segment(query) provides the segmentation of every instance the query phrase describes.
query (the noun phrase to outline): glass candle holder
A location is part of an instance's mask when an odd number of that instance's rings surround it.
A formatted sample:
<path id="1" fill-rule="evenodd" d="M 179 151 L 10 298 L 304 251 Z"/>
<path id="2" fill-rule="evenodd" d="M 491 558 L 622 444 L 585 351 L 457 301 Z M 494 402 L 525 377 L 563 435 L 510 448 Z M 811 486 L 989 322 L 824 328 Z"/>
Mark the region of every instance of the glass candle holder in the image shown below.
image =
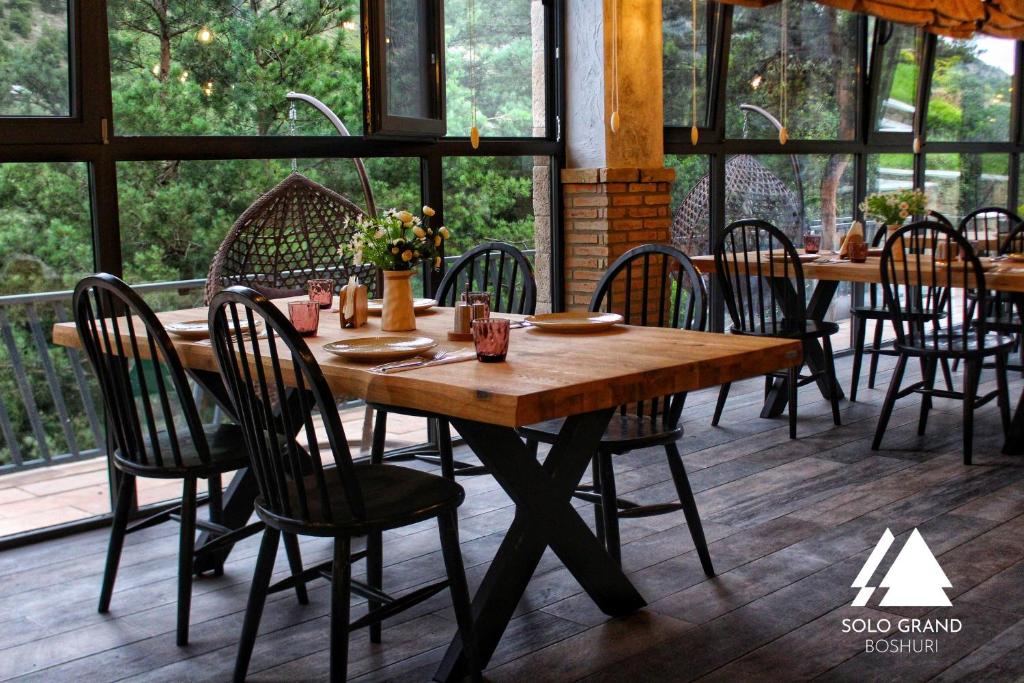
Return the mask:
<path id="1" fill-rule="evenodd" d="M 812 233 L 804 233 L 803 240 L 804 249 L 806 254 L 818 254 L 821 244 L 821 235 L 817 233 Z"/>
<path id="2" fill-rule="evenodd" d="M 500 362 L 506 359 L 509 344 L 510 330 L 510 320 L 502 318 L 479 318 L 472 321 L 472 333 L 477 357 L 480 362 Z"/>
<path id="3" fill-rule="evenodd" d="M 856 263 L 864 263 L 867 259 L 869 251 L 869 244 L 862 240 L 850 242 L 848 252 L 850 261 Z"/>
<path id="4" fill-rule="evenodd" d="M 311 279 L 307 281 L 307 292 L 310 300 L 318 303 L 321 308 L 330 308 L 333 302 L 334 285 L 334 281 L 330 279 Z"/>
<path id="5" fill-rule="evenodd" d="M 318 302 L 310 300 L 311 301 L 295 301 L 289 302 L 288 307 L 289 318 L 293 326 L 298 333 L 303 336 L 315 336 L 318 330 L 320 307 Z"/>

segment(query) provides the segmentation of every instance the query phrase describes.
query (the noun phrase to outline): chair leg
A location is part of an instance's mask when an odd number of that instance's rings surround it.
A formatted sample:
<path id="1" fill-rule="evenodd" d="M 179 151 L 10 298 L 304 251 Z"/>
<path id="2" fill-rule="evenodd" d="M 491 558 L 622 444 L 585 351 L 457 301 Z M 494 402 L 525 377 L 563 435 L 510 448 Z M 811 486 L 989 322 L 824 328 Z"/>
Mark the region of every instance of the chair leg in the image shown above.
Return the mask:
<path id="1" fill-rule="evenodd" d="M 693 541 L 704 571 L 707 576 L 714 576 L 714 569 L 705 537 L 699 513 L 681 456 L 675 443 L 666 444 L 666 453 L 672 477 Z"/>
<path id="2" fill-rule="evenodd" d="M 442 476 L 450 481 L 454 481 L 455 477 L 455 472 L 454 457 L 451 438 L 450 424 L 447 420 L 430 418 L 434 421 L 434 430 L 437 436 L 438 448 L 439 456 L 441 464 Z"/>
<path id="3" fill-rule="evenodd" d="M 245 679 L 253 650 L 271 578 L 279 544 L 280 531 L 268 526 L 264 531 L 248 598 L 233 676 L 234 683 L 242 683 Z"/>
<path id="4" fill-rule="evenodd" d="M 965 359 L 964 366 L 963 432 L 963 452 L 965 465 L 971 465 L 973 456 L 973 423 L 974 411 L 977 393 L 978 378 L 981 362 L 971 359 Z"/>
<path id="5" fill-rule="evenodd" d="M 852 318 L 852 324 L 854 328 L 854 344 L 851 385 L 849 401 L 856 401 L 857 392 L 863 357 L 866 333 L 866 320 L 859 316 L 854 315 Z"/>
<path id="6" fill-rule="evenodd" d="M 376 415 L 373 428 L 373 433 L 370 457 L 372 464 L 382 464 L 383 458 L 385 447 L 387 428 L 387 419 L 388 413 L 382 410 L 376 411 Z"/>
<path id="7" fill-rule="evenodd" d="M 462 642 L 467 664 L 472 680 L 481 681 L 481 667 L 469 593 L 461 552 L 459 545 L 457 514 L 454 509 L 437 517 L 443 556 L 449 581 L 449 588 L 459 632 L 459 636 Z"/>
<path id="8" fill-rule="evenodd" d="M 382 532 L 377 530 L 368 532 L 366 539 L 367 558 L 366 562 L 367 578 L 368 585 L 378 591 L 382 591 L 383 575 L 383 551 Z M 380 643 L 382 639 L 382 623 L 378 621 L 369 625 L 370 643 Z M 372 612 L 382 606 L 379 601 L 371 598 L 368 602 L 368 610 Z"/>
<path id="9" fill-rule="evenodd" d="M 731 385 L 731 383 L 726 383 L 721 385 L 712 422 L 712 426 L 718 426 Z"/>
<path id="10" fill-rule="evenodd" d="M 940 359 L 939 363 L 942 370 L 947 390 L 952 391 L 954 390 L 954 386 L 949 363 L 947 358 L 944 357 Z"/>
<path id="11" fill-rule="evenodd" d="M 826 364 L 826 370 L 830 387 L 830 401 L 832 410 L 834 425 L 841 426 L 841 418 L 838 399 L 839 391 L 839 384 L 836 375 L 833 350 L 830 338 L 826 335 L 822 340 L 823 344 L 823 348 Z"/>
<path id="12" fill-rule="evenodd" d="M 330 682 L 335 683 L 342 683 L 346 680 L 349 638 L 351 573 L 350 554 L 351 543 L 349 537 L 337 537 L 334 543 L 334 554 L 332 574 L 330 631 Z"/>
<path id="13" fill-rule="evenodd" d="M 873 344 L 869 366 L 868 388 L 873 389 L 875 385 L 880 355 L 878 352 L 882 347 L 884 326 L 885 321 L 877 319 L 873 337 Z"/>
<path id="14" fill-rule="evenodd" d="M 532 458 L 536 459 L 538 455 L 539 446 L 539 442 L 535 440 L 529 439 L 526 442 L 526 446 Z"/>
<path id="15" fill-rule="evenodd" d="M 968 300 L 966 314 L 964 321 L 965 326 L 970 325 L 974 318 L 977 305 L 977 298 Z M 954 372 L 959 369 L 960 359 L 955 357 L 952 368 Z M 952 390 L 947 374 L 947 388 Z"/>
<path id="16" fill-rule="evenodd" d="M 294 577 L 303 571 L 303 565 L 301 557 L 301 553 L 297 537 L 294 534 L 284 533 L 283 538 L 291 572 Z M 305 581 L 296 582 L 295 589 L 296 596 L 299 603 L 306 606 L 309 602 Z"/>
<path id="17" fill-rule="evenodd" d="M 789 435 L 790 439 L 796 439 L 797 435 L 797 393 L 799 377 L 799 367 L 789 368 L 787 373 L 788 403 L 789 431 Z"/>
<path id="18" fill-rule="evenodd" d="M 938 358 L 922 358 L 922 373 L 925 384 L 924 388 L 928 391 L 933 390 L 937 371 L 938 362 Z M 920 411 L 918 430 L 918 435 L 923 436 L 926 430 L 928 415 L 933 403 L 931 395 L 927 393 L 922 396 Z"/>
<path id="19" fill-rule="evenodd" d="M 891 415 L 896 398 L 899 392 L 901 383 L 904 375 L 908 356 L 901 354 L 898 359 L 895 370 L 884 400 L 878 423 L 872 445 L 871 450 L 875 451 L 879 450 L 884 433 Z"/>
<path id="20" fill-rule="evenodd" d="M 119 472 L 120 482 L 113 517 L 111 532 L 98 609 L 100 613 L 108 612 L 127 528 L 128 520 L 134 488 L 135 477 Z"/>
<path id="21" fill-rule="evenodd" d="M 606 547 L 606 539 L 603 497 L 598 502 L 594 504 L 595 530 L 595 534 L 599 542 Z M 601 462 L 599 456 L 595 455 L 591 460 L 591 474 L 593 493 L 601 497 L 603 491 L 602 487 L 601 466 Z"/>
<path id="22" fill-rule="evenodd" d="M 1004 354 L 1002 353 L 996 355 L 996 374 L 998 395 L 997 398 L 1004 435 L 1004 438 L 1009 435 L 1011 419 L 1010 412 L 1010 404 L 1008 384 L 1008 352 Z"/>
<path id="23" fill-rule="evenodd" d="M 621 566 L 621 544 L 619 530 L 618 511 L 616 499 L 617 495 L 612 460 L 612 453 L 602 451 L 596 456 L 600 461 L 599 474 L 601 482 L 601 489 L 603 524 L 605 531 L 605 544 L 609 554 Z"/>
<path id="24" fill-rule="evenodd" d="M 183 489 L 180 519 L 181 528 L 180 532 L 178 582 L 177 628 L 177 646 L 187 646 L 188 638 L 193 572 L 196 523 L 196 478 L 187 476 L 183 482 Z"/>

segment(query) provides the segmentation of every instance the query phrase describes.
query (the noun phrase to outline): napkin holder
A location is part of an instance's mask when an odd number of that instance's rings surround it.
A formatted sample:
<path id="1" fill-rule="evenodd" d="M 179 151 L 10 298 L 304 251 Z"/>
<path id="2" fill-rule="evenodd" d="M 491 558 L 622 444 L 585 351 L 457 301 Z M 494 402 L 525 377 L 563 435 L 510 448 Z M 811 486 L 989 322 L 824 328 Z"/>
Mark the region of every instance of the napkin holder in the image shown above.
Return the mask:
<path id="1" fill-rule="evenodd" d="M 348 284 L 341 288 L 339 295 L 339 309 L 341 328 L 357 328 L 366 324 L 368 319 L 368 298 L 367 287 L 352 279 Z"/>
<path id="2" fill-rule="evenodd" d="M 839 256 L 844 259 L 849 258 L 849 247 L 852 242 L 863 242 L 865 238 L 864 235 L 863 226 L 859 221 L 855 221 L 846 235 L 839 250 Z"/>

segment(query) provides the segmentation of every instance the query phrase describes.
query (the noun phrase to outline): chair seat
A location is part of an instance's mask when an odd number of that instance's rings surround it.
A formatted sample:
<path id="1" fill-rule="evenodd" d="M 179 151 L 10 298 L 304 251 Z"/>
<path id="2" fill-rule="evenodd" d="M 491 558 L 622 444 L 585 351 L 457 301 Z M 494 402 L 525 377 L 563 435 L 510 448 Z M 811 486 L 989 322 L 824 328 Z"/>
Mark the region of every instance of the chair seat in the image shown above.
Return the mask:
<path id="1" fill-rule="evenodd" d="M 889 320 L 894 317 L 882 303 L 877 305 L 870 305 L 858 306 L 851 308 L 851 315 L 863 318 L 883 320 Z M 902 315 L 905 320 L 916 319 L 924 319 L 929 321 L 937 318 L 941 320 L 946 318 L 946 313 L 940 311 L 937 315 L 931 312 L 919 313 L 911 313 L 903 310 Z"/>
<path id="2" fill-rule="evenodd" d="M 833 335 L 839 331 L 839 324 L 832 322 L 807 320 L 803 329 L 793 328 L 792 323 L 784 321 L 774 324 L 767 320 L 765 324 L 765 331 L 746 331 L 738 330 L 734 325 L 731 329 L 731 333 L 749 336 L 770 337 L 796 339 L 806 339 L 819 338 Z"/>
<path id="3" fill-rule="evenodd" d="M 187 430 L 177 431 L 176 436 L 181 455 L 182 465 L 178 466 L 175 462 L 171 447 L 170 432 L 164 431 L 157 432 L 157 441 L 163 464 L 159 465 L 153 462 L 154 450 L 151 446 L 151 439 L 147 439 L 147 455 L 151 463 L 144 465 L 123 458 L 118 450 L 114 455 L 115 466 L 132 475 L 153 478 L 182 478 L 186 476 L 206 477 L 210 475 L 239 469 L 250 465 L 242 429 L 236 424 L 222 424 L 204 428 L 210 455 L 210 463 L 204 463 L 200 458 L 192 438 Z"/>
<path id="4" fill-rule="evenodd" d="M 445 511 L 457 508 L 464 499 L 464 490 L 460 485 L 436 475 L 409 468 L 391 465 L 363 464 L 353 466 L 354 475 L 363 494 L 366 511 L 366 519 L 357 519 L 350 514 L 346 491 L 338 469 L 333 467 L 324 470 L 325 487 L 329 494 L 329 510 L 324 507 L 319 495 L 319 487 L 314 473 L 303 477 L 301 484 L 305 489 L 309 510 L 308 522 L 276 515 L 265 508 L 262 497 L 256 501 L 256 512 L 265 523 L 286 532 L 327 537 L 360 535 L 370 530 L 383 530 L 404 526 L 435 517 Z M 289 495 L 291 510 L 299 511 L 300 504 L 295 482 L 291 479 Z"/>
<path id="5" fill-rule="evenodd" d="M 1008 334 L 1020 334 L 1024 328 L 1024 323 L 1016 314 L 1009 317 L 1010 318 L 993 316 L 985 318 L 986 328 L 993 331 Z"/>
<path id="6" fill-rule="evenodd" d="M 653 420 L 649 416 L 639 417 L 634 414 L 614 414 L 601 440 L 600 449 L 616 454 L 644 447 L 660 445 L 677 441 L 682 436 L 683 428 L 666 429 L 661 419 Z M 554 443 L 564 424 L 565 419 L 556 419 L 519 428 L 520 435 L 528 439 L 544 443 Z"/>
<path id="7" fill-rule="evenodd" d="M 927 347 L 895 343 L 894 348 L 898 351 L 908 353 L 915 356 L 924 356 L 935 355 L 953 357 L 978 356 L 978 355 L 989 356 L 1012 348 L 1015 343 L 1014 336 L 995 332 L 985 334 L 983 350 L 979 347 L 977 334 L 968 335 L 965 346 L 963 337 L 957 336 L 951 340 L 946 337 L 940 337 L 935 344 L 929 339 Z"/>

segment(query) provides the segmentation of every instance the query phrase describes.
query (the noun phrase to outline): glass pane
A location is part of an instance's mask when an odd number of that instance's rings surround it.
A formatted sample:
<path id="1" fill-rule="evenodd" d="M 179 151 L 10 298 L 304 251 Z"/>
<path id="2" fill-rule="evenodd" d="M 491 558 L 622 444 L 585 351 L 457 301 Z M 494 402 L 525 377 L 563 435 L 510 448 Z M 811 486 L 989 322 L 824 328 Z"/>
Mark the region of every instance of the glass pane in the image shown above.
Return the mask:
<path id="1" fill-rule="evenodd" d="M 933 141 L 1008 141 L 1011 105 L 1013 97 L 1012 85 L 1016 45 L 1014 41 L 979 35 L 971 40 L 961 41 L 940 37 L 937 42 L 936 58 L 927 116 L 927 138 Z"/>
<path id="2" fill-rule="evenodd" d="M 474 90 L 477 113 L 476 124 L 482 136 L 541 137 L 545 136 L 545 93 L 544 8 L 542 0 L 508 0 L 498 3 L 488 3 L 483 0 L 448 0 L 445 4 L 445 45 L 447 135 L 467 138 L 473 123 Z M 475 23 L 470 21 L 470 8 L 475 8 Z M 475 59 L 471 60 L 471 44 Z"/>
<path id="3" fill-rule="evenodd" d="M 786 83 L 788 94 L 788 121 L 784 121 L 791 139 L 850 139 L 855 135 L 856 93 L 857 15 L 810 2 L 788 3 L 788 61 Z M 781 5 L 763 9 L 735 8 L 730 50 L 727 107 L 727 134 L 731 137 L 761 138 L 772 139 L 778 137 L 778 130 L 769 117 L 782 121 L 781 46 Z M 767 115 L 744 109 L 744 104 L 762 108 Z"/>
<path id="4" fill-rule="evenodd" d="M 124 162 L 118 164 L 118 194 L 120 212 L 123 218 L 121 226 L 125 279 L 131 283 L 185 281 L 205 278 L 214 254 L 233 224 L 252 202 L 283 180 L 290 172 L 290 160 L 232 160 L 228 161 L 186 161 Z M 419 159 L 414 158 L 365 159 L 377 206 L 382 209 L 394 206 L 418 209 L 420 205 Z M 360 207 L 366 205 L 352 161 L 344 159 L 300 160 L 299 172 L 341 194 Z M 149 303 L 159 309 L 171 309 L 201 303 L 203 282 L 181 284 L 158 294 L 148 295 Z"/>
<path id="5" fill-rule="evenodd" d="M 280 135 L 289 133 L 287 92 L 292 90 L 318 97 L 331 108 L 354 135 L 362 132 L 362 92 L 358 4 L 333 2 L 227 3 L 212 0 L 178 3 L 142 3 L 131 0 L 109 0 L 108 7 L 114 123 L 119 135 Z M 296 134 L 334 135 L 335 131 L 325 118 L 307 105 L 299 104 Z"/>
<path id="6" fill-rule="evenodd" d="M 70 319 L 71 287 L 93 269 L 92 243 L 87 170 L 85 163 L 33 163 L 0 165 L 0 296 L 51 292 L 50 297 L 0 305 L 0 335 L 12 343 L 0 343 L 0 407 L 8 420 L 0 428 L 0 537 L 88 517 L 109 511 L 106 482 L 106 461 L 101 450 L 103 444 L 102 409 L 91 374 L 82 365 L 82 359 L 50 344 L 53 323 Z M 31 473 L 33 486 L 16 472 L 18 463 L 36 465 L 45 457 L 52 463 Z M 60 486 L 47 486 L 47 478 L 60 479 Z M 72 460 L 89 460 L 67 465 Z"/>
<path id="7" fill-rule="evenodd" d="M 687 127 L 693 125 L 694 119 L 692 113 L 696 110 L 696 121 L 698 126 L 705 126 L 707 92 L 706 85 L 709 51 L 708 3 L 704 0 L 697 1 L 696 39 L 696 61 L 694 58 L 694 25 L 691 0 L 663 0 L 663 57 L 664 109 L 665 125 Z M 696 97 L 694 102 L 693 71 L 694 60 L 696 63 Z"/>
<path id="8" fill-rule="evenodd" d="M 910 154 L 881 154 L 877 155 L 867 155 L 866 159 L 867 175 L 867 194 L 892 192 L 914 188 L 914 156 Z M 879 226 L 871 219 L 865 224 L 867 240 L 871 240 Z"/>
<path id="9" fill-rule="evenodd" d="M 432 115 L 430 103 L 431 94 L 428 79 L 430 71 L 424 64 L 424 56 L 429 54 L 428 41 L 428 23 L 426 15 L 426 4 L 416 0 L 388 0 L 385 4 L 385 35 L 386 51 L 385 64 L 387 88 L 387 107 L 389 115 L 416 118 L 427 118 Z"/>
<path id="10" fill-rule="evenodd" d="M 940 212 L 956 225 L 962 217 L 974 209 L 989 206 L 1007 207 L 1007 202 L 1009 159 L 1008 155 L 992 154 L 927 154 L 926 159 L 925 189 L 929 199 L 929 206 Z"/>
<path id="11" fill-rule="evenodd" d="M 445 222 L 453 234 L 446 246 L 446 257 L 451 259 L 482 242 L 493 240 L 507 242 L 521 249 L 534 264 L 538 290 L 538 310 L 550 310 L 551 211 L 550 206 L 550 160 L 546 157 L 523 156 L 519 157 L 452 157 L 443 159 L 445 214 Z"/>
<path id="12" fill-rule="evenodd" d="M 13 1 L 5 0 L 0 7 L 0 116 L 35 116 L 70 117 L 70 104 L 68 32 L 68 8 L 66 0 Z"/>
<path id="13" fill-rule="evenodd" d="M 919 70 L 919 35 L 913 27 L 876 21 L 876 31 L 882 31 L 879 47 L 882 51 L 880 72 L 877 76 L 878 84 L 874 113 L 875 129 L 879 131 L 913 133 L 913 119 L 916 108 L 916 92 Z"/>

